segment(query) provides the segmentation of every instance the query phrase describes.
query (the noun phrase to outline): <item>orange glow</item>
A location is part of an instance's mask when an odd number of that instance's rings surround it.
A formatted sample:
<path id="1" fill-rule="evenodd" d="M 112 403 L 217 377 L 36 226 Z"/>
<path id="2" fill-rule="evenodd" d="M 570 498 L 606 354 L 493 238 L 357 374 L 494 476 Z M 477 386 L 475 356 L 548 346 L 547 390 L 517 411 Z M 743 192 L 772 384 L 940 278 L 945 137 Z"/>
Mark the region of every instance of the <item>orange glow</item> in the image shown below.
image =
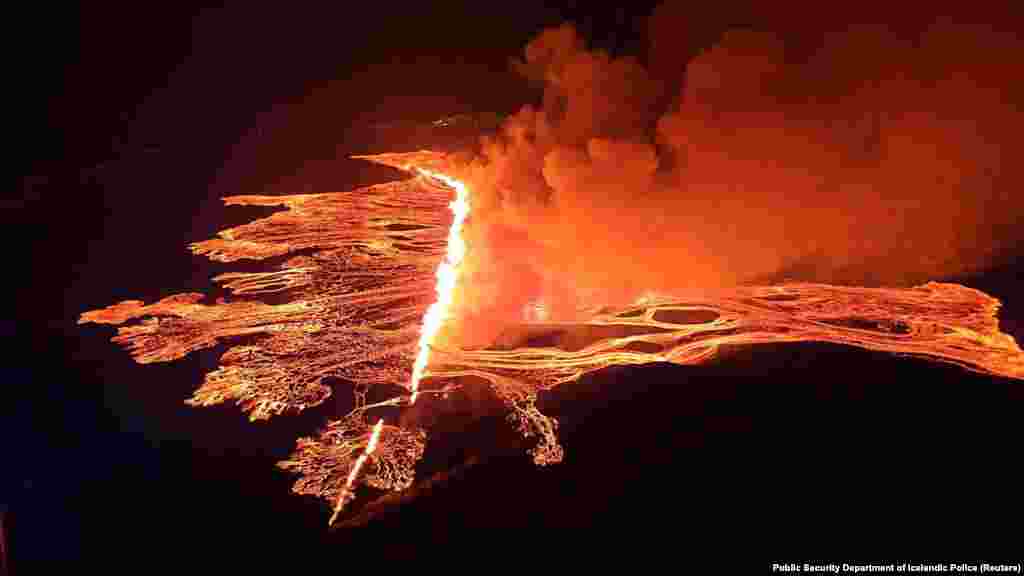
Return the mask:
<path id="1" fill-rule="evenodd" d="M 467 258 L 487 256 L 480 250 L 468 255 L 464 225 L 470 209 L 468 186 L 438 171 L 453 164 L 441 154 L 424 151 L 362 158 L 416 174 L 415 178 L 335 193 L 226 198 L 226 204 L 287 207 L 263 219 L 223 231 L 215 238 L 192 245 L 193 252 L 221 262 L 292 256 L 277 269 L 223 274 L 213 279 L 234 296 L 208 304 L 200 293 L 176 294 L 148 304 L 133 299 L 82 314 L 78 322 L 119 326 L 113 341 L 125 347 L 139 363 L 169 362 L 222 343 L 230 346 L 186 403 L 198 407 L 233 401 L 255 421 L 320 406 L 336 392 L 324 380 L 335 376 L 353 382 L 354 407 L 312 437 L 297 439 L 295 451 L 277 466 L 297 475 L 293 492 L 323 499 L 332 511 L 330 522 L 336 526 L 355 497 L 356 484 L 397 492 L 412 488 L 429 433 L 409 417 L 390 425 L 365 413 L 381 407 L 409 407 L 424 391 L 419 388 L 442 325 L 453 320 L 455 299 L 472 301 L 472 291 L 490 289 L 468 281 Z M 562 461 L 557 419 L 537 408 L 538 394 L 610 366 L 667 362 L 682 365 L 707 363 L 722 346 L 799 342 L 828 342 L 953 364 L 970 371 L 1024 380 L 1024 352 L 1011 335 L 999 331 L 1000 300 L 975 289 L 949 283 L 929 283 L 909 288 L 871 288 L 788 282 L 783 285 L 641 291 L 622 308 L 584 292 L 578 316 L 560 320 L 543 298 L 531 303 L 509 327 L 509 337 L 482 348 L 446 347 L 444 362 L 435 362 L 428 373 L 449 391 L 462 387 L 455 379 L 480 378 L 507 407 L 511 421 L 523 435 L 536 441 L 530 452 L 538 466 Z M 369 404 L 368 389 L 405 383 L 411 392 Z M 477 217 L 485 217 L 486 189 L 482 183 L 473 198 Z M 602 258 L 609 248 L 594 245 L 593 252 Z"/>
<path id="2" fill-rule="evenodd" d="M 462 234 L 462 227 L 469 212 L 468 188 L 460 181 L 443 174 L 416 168 L 423 176 L 439 180 L 456 191 L 456 198 L 448 205 L 454 214 L 454 219 L 448 233 L 446 256 L 438 267 L 436 274 L 437 281 L 436 285 L 437 299 L 428 309 L 423 318 L 417 354 L 413 367 L 409 388 L 411 392 L 409 403 L 414 404 L 419 392 L 419 383 L 423 376 L 429 359 L 430 347 L 443 323 L 449 316 L 459 267 L 466 253 L 466 244 Z M 332 526 L 351 494 L 352 487 L 367 458 L 376 448 L 383 424 L 382 418 L 375 425 L 365 451 L 358 459 L 349 473 L 345 487 L 340 494 L 329 522 Z"/>
<path id="3" fill-rule="evenodd" d="M 419 383 L 423 376 L 429 359 L 431 346 L 444 321 L 449 317 L 459 266 L 466 254 L 466 244 L 462 234 L 462 228 L 470 209 L 468 188 L 460 181 L 443 174 L 423 169 L 416 168 L 422 175 L 439 180 L 456 191 L 457 197 L 449 205 L 455 216 L 449 231 L 446 256 L 437 269 L 437 300 L 428 309 L 424 316 L 418 348 L 409 387 L 411 391 L 410 404 L 415 403 L 419 392 Z"/>
<path id="4" fill-rule="evenodd" d="M 335 521 L 347 502 L 351 494 L 352 488 L 360 470 L 363 466 L 368 458 L 376 449 L 383 426 L 384 421 L 380 418 L 373 429 L 365 449 L 352 468 L 347 478 L 346 484 L 339 496 L 328 524 L 332 525 Z"/>

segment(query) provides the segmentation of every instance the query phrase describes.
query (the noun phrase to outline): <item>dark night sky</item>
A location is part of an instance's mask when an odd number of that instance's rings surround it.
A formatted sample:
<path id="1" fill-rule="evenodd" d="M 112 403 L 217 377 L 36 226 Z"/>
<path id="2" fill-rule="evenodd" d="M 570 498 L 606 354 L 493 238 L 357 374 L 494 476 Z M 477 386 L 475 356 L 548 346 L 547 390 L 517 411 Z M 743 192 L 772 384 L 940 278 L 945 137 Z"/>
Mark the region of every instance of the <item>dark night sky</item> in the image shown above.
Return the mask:
<path id="1" fill-rule="evenodd" d="M 383 120 L 424 120 L 466 111 L 508 112 L 536 95 L 508 71 L 507 61 L 541 28 L 572 18 L 595 44 L 626 53 L 641 45 L 646 7 L 588 15 L 584 8 L 491 3 L 289 7 L 240 2 L 218 9 L 112 3 L 56 13 L 22 13 L 16 19 L 25 39 L 14 46 L 16 153 L 21 189 L 5 202 L 11 279 L 30 279 L 17 289 L 15 321 L 2 323 L 13 358 L 4 364 L 5 384 L 14 394 L 0 423 L 5 451 L 1 495 L 15 568 L 40 559 L 121 559 L 130 554 L 354 558 L 346 542 L 400 556 L 421 551 L 416 542 L 442 542 L 436 551 L 462 559 L 458 546 L 483 536 L 507 554 L 543 554 L 583 530 L 609 542 L 619 537 L 673 556 L 705 541 L 730 542 L 740 550 L 767 548 L 769 559 L 852 530 L 883 541 L 923 534 L 946 537 L 994 529 L 997 517 L 1021 518 L 1021 489 L 1007 467 L 1019 459 L 1024 393 L 1018 384 L 923 362 L 823 345 L 748 348 L 705 368 L 654 366 L 611 369 L 545 397 L 542 404 L 560 415 L 568 457 L 564 465 L 537 471 L 495 409 L 479 420 L 453 415 L 435 449 L 457 464 L 473 454 L 486 460 L 359 534 L 327 532 L 324 505 L 289 495 L 290 478 L 273 468 L 300 434 L 312 434 L 333 412 L 333 405 L 251 426 L 233 406 L 195 410 L 181 404 L 224 348 L 206 351 L 172 364 L 139 366 L 109 341 L 112 329 L 74 325 L 79 313 L 129 298 L 150 301 L 176 292 L 209 290 L 209 278 L 225 268 L 192 257 L 184 246 L 264 212 L 221 207 L 219 197 L 239 193 L 288 193 L 341 190 L 390 178 L 394 173 L 342 159 L 380 145 L 352 126 Z M 966 281 L 1005 300 L 1004 326 L 1020 340 L 1024 336 L 1021 267 L 1013 264 Z M 756 14 L 726 2 L 693 13 L 692 50 L 713 41 L 728 25 L 756 20 Z M 470 530 L 480 527 L 530 529 L 494 532 Z M 736 558 L 762 557 L 734 550 Z"/>

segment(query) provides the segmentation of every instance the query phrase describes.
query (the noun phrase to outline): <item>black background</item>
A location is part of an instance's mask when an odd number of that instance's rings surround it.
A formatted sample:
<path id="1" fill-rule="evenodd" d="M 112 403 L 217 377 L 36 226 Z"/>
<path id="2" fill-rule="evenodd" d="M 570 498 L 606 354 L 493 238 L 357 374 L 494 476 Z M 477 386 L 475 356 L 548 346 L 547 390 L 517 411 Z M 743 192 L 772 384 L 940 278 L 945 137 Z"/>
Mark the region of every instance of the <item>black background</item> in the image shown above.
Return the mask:
<path id="1" fill-rule="evenodd" d="M 227 268 L 191 256 L 184 246 L 267 212 L 259 209 L 224 208 L 218 198 L 239 193 L 278 194 L 342 190 L 399 176 L 396 172 L 343 159 L 352 152 L 401 150 L 401 143 L 376 141 L 364 128 L 375 121 L 424 121 L 458 112 L 508 112 L 537 95 L 508 71 L 507 61 L 540 29 L 570 18 L 597 45 L 625 53 L 643 45 L 645 5 L 619 11 L 568 5 L 402 4 L 259 6 L 241 2 L 218 8 L 118 3 L 10 14 L 10 142 L 20 177 L 17 192 L 5 200 L 8 282 L 16 284 L 15 321 L 2 324 L 11 358 L 5 365 L 3 437 L 2 498 L 13 572 L 26 571 L 38 559 L 90 559 L 110 568 L 147 566 L 173 558 L 326 558 L 338 568 L 363 556 L 385 560 L 435 551 L 463 563 L 482 540 L 510 556 L 556 554 L 575 563 L 565 544 L 583 537 L 584 550 L 683 560 L 706 553 L 705 542 L 729 543 L 731 559 L 784 560 L 791 551 L 804 560 L 817 544 L 847 544 L 855 557 L 870 543 L 930 542 L 928 557 L 944 556 L 938 541 L 1019 533 L 1021 490 L 1014 466 L 1019 460 L 1024 393 L 1018 383 L 928 363 L 834 346 L 808 344 L 727 350 L 724 359 L 703 367 L 652 366 L 610 369 L 542 397 L 542 409 L 559 417 L 568 458 L 562 465 L 537 470 L 493 400 L 464 399 L 476 417 L 452 414 L 430 443 L 431 460 L 456 466 L 471 457 L 481 461 L 411 502 L 384 512 L 364 530 L 327 531 L 327 505 L 289 494 L 291 478 L 272 466 L 292 449 L 295 436 L 312 433 L 339 409 L 334 400 L 303 415 L 252 425 L 232 406 L 193 410 L 181 404 L 224 349 L 207 350 L 171 364 L 139 366 L 109 341 L 112 328 L 75 325 L 80 313 L 130 298 L 149 302 L 172 293 L 210 290 L 209 277 Z M 1014 263 L 961 281 L 1003 299 L 1003 329 L 1024 338 L 1021 265 Z M 709 44 L 728 26 L 754 18 L 737 3 L 694 8 L 692 51 Z"/>

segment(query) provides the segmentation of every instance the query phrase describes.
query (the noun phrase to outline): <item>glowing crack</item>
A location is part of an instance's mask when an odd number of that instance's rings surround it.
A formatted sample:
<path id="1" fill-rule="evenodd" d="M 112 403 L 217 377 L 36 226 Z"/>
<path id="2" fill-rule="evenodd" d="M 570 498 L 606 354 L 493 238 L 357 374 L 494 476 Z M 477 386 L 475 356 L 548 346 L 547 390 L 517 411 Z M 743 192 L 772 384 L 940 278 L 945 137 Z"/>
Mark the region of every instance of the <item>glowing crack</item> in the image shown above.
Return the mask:
<path id="1" fill-rule="evenodd" d="M 440 350 L 432 345 L 457 296 L 458 270 L 468 251 L 460 232 L 470 210 L 470 190 L 445 174 L 446 157 L 424 151 L 374 156 L 364 158 L 416 173 L 415 178 L 338 193 L 280 197 L 238 196 L 224 199 L 228 205 L 284 205 L 287 209 L 191 246 L 194 253 L 224 262 L 288 258 L 273 271 L 223 274 L 213 279 L 233 294 L 230 302 L 203 303 L 203 294 L 178 294 L 148 305 L 134 299 L 83 314 L 78 322 L 119 325 L 113 341 L 125 347 L 138 363 L 167 362 L 223 342 L 229 345 L 216 370 L 207 375 L 188 403 L 200 407 L 233 400 L 256 421 L 322 404 L 333 393 L 325 378 L 342 378 L 354 384 L 355 409 L 328 424 L 318 437 L 298 439 L 295 452 L 278 466 L 298 475 L 293 491 L 320 497 L 332 505 L 331 523 L 336 521 L 361 483 L 381 490 L 402 491 L 413 485 L 415 465 L 423 455 L 427 431 L 377 418 L 371 427 L 367 413 L 381 407 L 409 409 L 421 394 L 454 390 L 459 376 L 479 376 L 505 404 L 517 429 L 537 441 L 531 453 L 539 465 L 562 460 L 557 421 L 536 408 L 537 394 L 609 366 L 658 362 L 697 364 L 712 358 L 720 346 L 780 342 L 820 341 L 925 358 L 992 375 L 1024 379 L 1024 351 L 998 325 L 999 301 L 979 291 L 955 284 L 930 283 L 913 288 L 864 288 L 809 284 L 790 284 L 674 294 L 650 293 L 622 310 L 596 306 L 575 324 L 549 322 L 542 304 L 523 316 L 526 328 L 561 335 L 537 347 L 517 343 L 480 350 Z M 404 384 L 411 394 L 367 405 L 367 389 Z M 423 390 L 420 383 L 426 375 L 445 386 L 440 390 Z"/>

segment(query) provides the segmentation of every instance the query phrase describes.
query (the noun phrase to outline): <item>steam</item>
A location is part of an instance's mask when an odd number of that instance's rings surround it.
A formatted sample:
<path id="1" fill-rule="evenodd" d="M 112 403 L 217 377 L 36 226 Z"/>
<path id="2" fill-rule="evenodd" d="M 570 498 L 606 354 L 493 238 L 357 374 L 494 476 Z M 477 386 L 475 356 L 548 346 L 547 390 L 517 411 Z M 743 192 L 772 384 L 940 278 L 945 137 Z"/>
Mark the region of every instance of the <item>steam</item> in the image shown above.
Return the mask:
<path id="1" fill-rule="evenodd" d="M 582 298 L 590 304 L 622 304 L 651 292 L 675 292 L 777 279 L 798 268 L 801 279 L 838 283 L 900 286 L 981 269 L 998 261 L 1023 235 L 1015 223 L 1024 219 L 1018 187 L 1024 173 L 1013 153 L 1024 119 L 1014 106 L 1024 98 L 1018 63 L 1023 41 L 991 29 L 943 20 L 897 34 L 884 28 L 858 27 L 822 35 L 814 47 L 795 50 L 773 31 L 731 30 L 695 59 L 662 40 L 674 23 L 661 11 L 654 14 L 651 29 L 661 32 L 645 62 L 590 50 L 571 25 L 547 30 L 530 42 L 516 68 L 545 87 L 542 105 L 524 107 L 506 121 L 498 137 L 483 142 L 481 155 L 459 174 L 473 190 L 474 212 L 465 230 L 470 251 L 463 270 L 459 334 L 466 344 L 486 342 L 533 301 L 542 300 L 553 319 L 571 319 Z"/>

